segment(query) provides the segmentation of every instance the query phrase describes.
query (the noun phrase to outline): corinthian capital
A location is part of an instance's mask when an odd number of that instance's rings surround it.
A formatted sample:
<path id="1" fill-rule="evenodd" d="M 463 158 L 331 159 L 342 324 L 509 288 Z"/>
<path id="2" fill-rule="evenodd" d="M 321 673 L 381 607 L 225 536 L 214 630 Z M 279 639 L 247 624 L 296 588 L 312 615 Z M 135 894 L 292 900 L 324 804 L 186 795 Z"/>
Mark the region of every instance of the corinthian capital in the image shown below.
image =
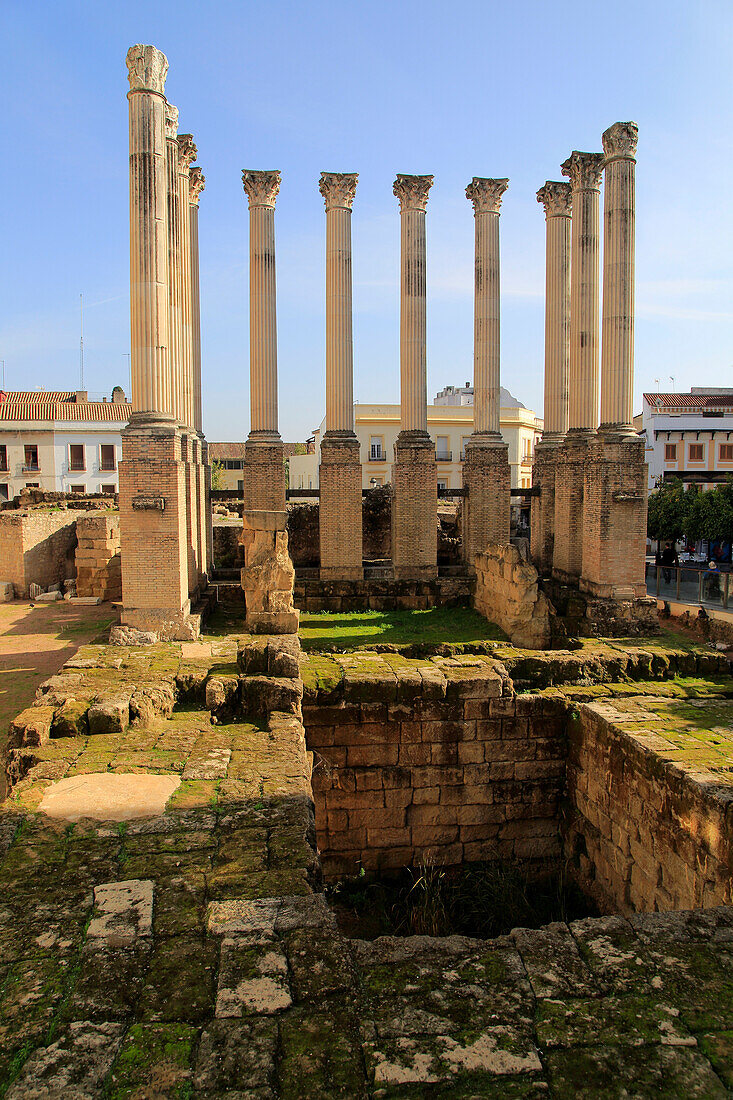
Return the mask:
<path id="1" fill-rule="evenodd" d="M 606 163 L 615 159 L 625 159 L 634 160 L 637 146 L 638 134 L 638 125 L 632 121 L 627 122 L 618 122 L 609 127 L 602 135 L 602 141 Z"/>
<path id="2" fill-rule="evenodd" d="M 167 101 L 165 108 L 165 135 L 167 140 L 171 140 L 176 138 L 178 133 L 179 115 L 179 109 Z"/>
<path id="3" fill-rule="evenodd" d="M 129 48 L 126 57 L 128 76 L 131 91 L 151 91 L 163 94 L 168 68 L 168 61 L 165 55 L 153 46 L 137 44 Z"/>
<path id="4" fill-rule="evenodd" d="M 571 184 L 561 181 L 546 181 L 543 187 L 537 191 L 537 201 L 543 204 L 545 212 L 547 218 L 558 216 L 570 216 L 572 212 L 572 191 Z"/>
<path id="5" fill-rule="evenodd" d="M 474 177 L 472 181 L 466 188 L 466 197 L 472 202 L 475 215 L 489 213 L 499 215 L 502 197 L 508 186 L 509 178 L 495 179 Z"/>
<path id="6" fill-rule="evenodd" d="M 319 184 L 319 190 L 325 201 L 326 211 L 335 208 L 343 208 L 351 210 L 353 205 L 358 179 L 358 174 L 353 173 L 334 173 L 322 172 Z"/>
<path id="7" fill-rule="evenodd" d="M 259 206 L 274 207 L 281 183 L 281 173 L 277 171 L 261 171 L 243 170 L 242 174 L 243 188 L 248 197 L 250 209 Z"/>
<path id="8" fill-rule="evenodd" d="M 573 191 L 588 190 L 599 190 L 600 186 L 604 159 L 604 154 L 600 153 L 580 152 L 576 150 L 571 155 L 561 166 L 562 174 L 569 177 Z"/>
<path id="9" fill-rule="evenodd" d="M 399 199 L 401 213 L 411 209 L 425 212 L 427 204 L 429 191 L 433 184 L 434 179 L 433 175 L 422 176 L 398 174 L 393 185 L 393 193 Z"/>
<path id="10" fill-rule="evenodd" d="M 190 169 L 189 182 L 189 200 L 190 204 L 198 206 L 200 195 L 204 189 L 205 185 L 205 177 L 200 166 L 195 166 Z"/>
<path id="11" fill-rule="evenodd" d="M 197 157 L 197 149 L 191 134 L 178 134 L 178 163 L 179 171 L 184 172 L 188 171 Z"/>

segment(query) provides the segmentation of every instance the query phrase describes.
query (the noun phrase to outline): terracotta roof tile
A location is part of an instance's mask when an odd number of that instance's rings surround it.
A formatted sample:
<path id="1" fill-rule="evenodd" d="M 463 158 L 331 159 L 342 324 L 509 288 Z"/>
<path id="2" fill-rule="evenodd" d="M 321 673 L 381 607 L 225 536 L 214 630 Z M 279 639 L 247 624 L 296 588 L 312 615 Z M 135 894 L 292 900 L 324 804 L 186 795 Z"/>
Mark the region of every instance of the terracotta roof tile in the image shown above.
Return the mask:
<path id="1" fill-rule="evenodd" d="M 52 395 L 28 394 L 29 400 L 7 400 L 0 403 L 0 422 L 17 421 L 34 421 L 43 420 L 54 421 L 127 422 L 132 412 L 132 405 L 127 402 L 72 402 L 64 399 L 54 400 Z M 15 398 L 16 394 L 8 394 L 9 398 Z"/>

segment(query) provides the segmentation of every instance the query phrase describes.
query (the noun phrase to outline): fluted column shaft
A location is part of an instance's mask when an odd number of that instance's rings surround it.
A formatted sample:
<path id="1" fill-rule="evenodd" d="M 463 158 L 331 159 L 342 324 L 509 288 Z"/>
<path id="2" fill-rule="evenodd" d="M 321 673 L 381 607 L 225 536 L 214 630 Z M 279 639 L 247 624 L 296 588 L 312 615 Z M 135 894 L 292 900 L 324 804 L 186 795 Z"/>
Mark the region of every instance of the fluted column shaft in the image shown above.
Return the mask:
<path id="1" fill-rule="evenodd" d="M 250 376 L 251 434 L 263 439 L 279 440 L 278 419 L 276 304 L 274 213 L 276 199 L 280 184 L 280 172 L 244 171 L 243 184 L 249 200 L 250 314 Z"/>
<path id="2" fill-rule="evenodd" d="M 426 229 L 425 222 L 428 194 L 433 182 L 433 176 L 414 176 L 398 175 L 393 189 L 400 202 L 401 224 L 400 372 L 401 384 L 401 430 L 427 433 L 426 296 Z"/>
<path id="3" fill-rule="evenodd" d="M 179 258 L 181 289 L 181 316 L 179 354 L 181 366 L 180 370 L 181 380 L 180 422 L 187 427 L 193 427 L 195 415 L 194 409 L 193 346 L 192 315 L 192 273 L 189 202 L 189 182 L 190 168 L 198 153 L 191 134 L 180 134 L 178 140 L 179 155 L 177 181 L 179 217 L 178 223 L 179 237 Z"/>
<path id="4" fill-rule="evenodd" d="M 181 398 L 183 387 L 181 352 L 182 328 L 182 279 L 180 249 L 180 209 L 178 179 L 178 123 L 179 115 L 178 108 L 169 103 L 166 106 L 166 163 L 168 230 L 168 294 L 169 316 L 169 346 L 168 350 L 170 389 L 168 400 L 168 411 L 181 423 Z"/>
<path id="5" fill-rule="evenodd" d="M 129 75 L 130 223 L 131 380 L 133 409 L 138 413 L 167 414 L 170 394 L 168 349 L 169 343 L 167 269 L 168 235 L 166 169 L 165 104 L 164 89 L 168 66 L 166 56 L 152 46 L 134 46 L 127 53 L 127 63 Z"/>
<path id="6" fill-rule="evenodd" d="M 629 434 L 633 431 L 634 308 L 635 272 L 635 157 L 638 129 L 634 122 L 615 124 L 605 131 L 602 138 L 605 157 L 603 299 L 601 383 L 601 424 L 604 430 Z"/>
<path id="7" fill-rule="evenodd" d="M 326 432 L 353 433 L 353 357 L 351 212 L 358 178 L 356 174 L 322 173 L 319 188 L 325 200 L 326 215 Z"/>
<path id="8" fill-rule="evenodd" d="M 545 355 L 544 390 L 544 426 L 542 440 L 548 442 L 558 442 L 566 435 L 569 422 L 570 309 L 571 259 L 571 184 L 548 181 L 537 193 L 538 201 L 544 204 L 546 219 Z"/>
<path id="9" fill-rule="evenodd" d="M 202 433 L 201 337 L 200 316 L 199 244 L 198 227 L 199 197 L 205 186 L 205 178 L 200 168 L 194 167 L 190 169 L 189 182 L 189 202 L 191 273 L 191 312 L 193 372 L 194 414 L 193 425 L 198 433 Z"/>
<path id="10" fill-rule="evenodd" d="M 502 196 L 508 185 L 508 179 L 487 179 L 475 177 L 466 190 L 467 197 L 473 203 L 475 219 L 474 339 L 474 435 L 500 436 L 500 271 L 499 216 Z"/>
<path id="11" fill-rule="evenodd" d="M 570 177 L 572 190 L 571 284 L 569 429 L 592 432 L 598 428 L 599 371 L 599 201 L 603 154 L 574 152 L 562 166 L 562 173 Z"/>

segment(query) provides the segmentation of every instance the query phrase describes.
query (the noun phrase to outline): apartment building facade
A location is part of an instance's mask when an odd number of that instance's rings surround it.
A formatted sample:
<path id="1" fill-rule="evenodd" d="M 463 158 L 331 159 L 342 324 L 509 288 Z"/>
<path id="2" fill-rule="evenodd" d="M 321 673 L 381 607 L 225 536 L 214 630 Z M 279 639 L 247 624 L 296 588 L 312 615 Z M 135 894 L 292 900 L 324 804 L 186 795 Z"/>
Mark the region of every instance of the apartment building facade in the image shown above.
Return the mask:
<path id="1" fill-rule="evenodd" d="M 641 420 L 641 433 L 645 440 L 650 490 L 661 479 L 677 477 L 683 481 L 710 488 L 733 475 L 733 388 L 693 387 L 689 393 L 644 393 Z"/>

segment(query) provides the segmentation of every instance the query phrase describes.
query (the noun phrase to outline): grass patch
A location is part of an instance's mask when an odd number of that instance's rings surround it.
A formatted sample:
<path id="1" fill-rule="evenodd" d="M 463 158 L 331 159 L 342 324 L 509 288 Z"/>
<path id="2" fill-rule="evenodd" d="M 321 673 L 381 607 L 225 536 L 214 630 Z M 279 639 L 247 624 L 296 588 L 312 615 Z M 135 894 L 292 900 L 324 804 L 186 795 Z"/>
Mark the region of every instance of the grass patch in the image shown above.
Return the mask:
<path id="1" fill-rule="evenodd" d="M 304 650 L 325 652 L 370 647 L 379 644 L 402 646 L 445 643 L 456 644 L 507 640 L 502 631 L 471 608 L 442 606 L 424 610 L 411 610 L 302 613 L 300 619 L 300 639 Z"/>

